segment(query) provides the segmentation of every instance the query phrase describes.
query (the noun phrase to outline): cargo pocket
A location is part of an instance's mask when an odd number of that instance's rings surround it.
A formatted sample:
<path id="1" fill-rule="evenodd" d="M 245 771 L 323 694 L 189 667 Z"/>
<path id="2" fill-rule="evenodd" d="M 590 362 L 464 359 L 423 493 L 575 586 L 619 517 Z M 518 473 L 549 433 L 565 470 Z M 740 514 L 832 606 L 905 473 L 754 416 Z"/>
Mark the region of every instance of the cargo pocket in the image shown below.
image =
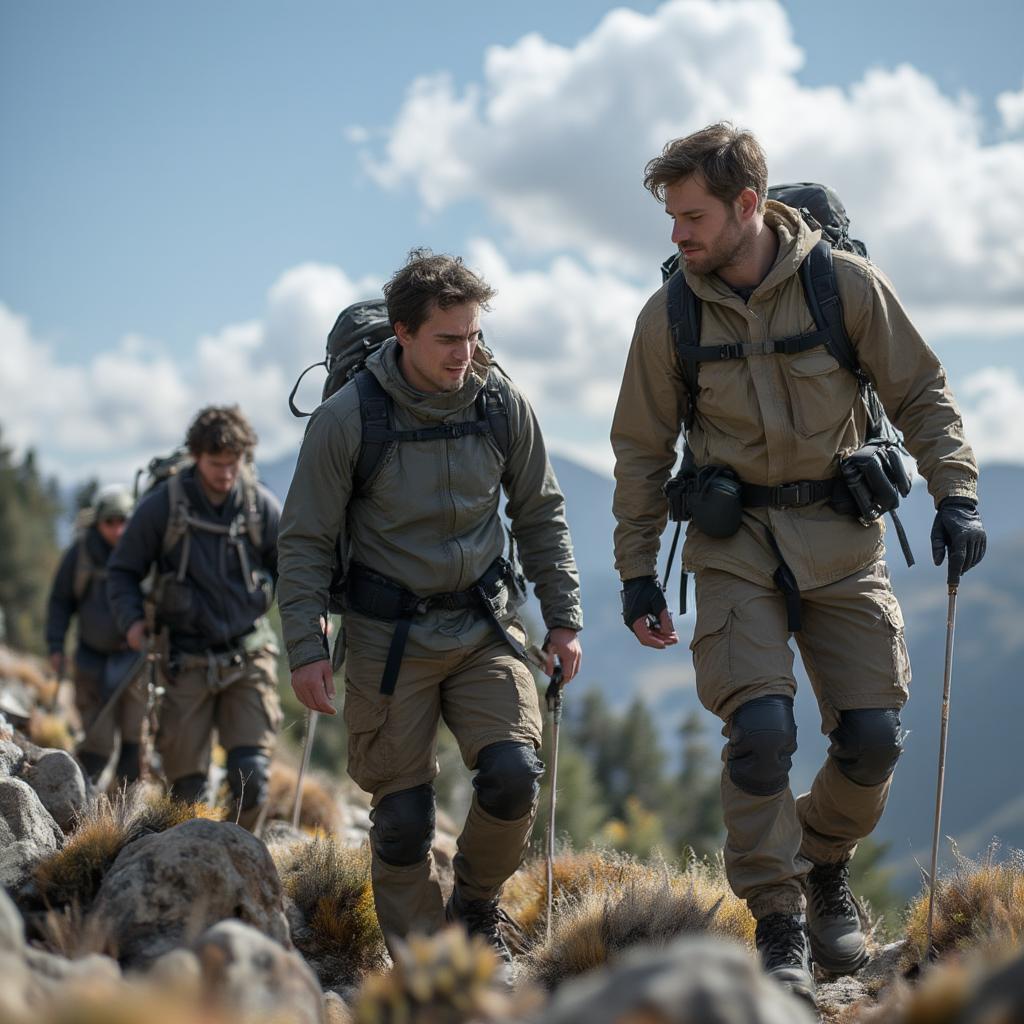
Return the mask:
<path id="1" fill-rule="evenodd" d="M 892 680 L 895 688 L 900 691 L 905 701 L 909 696 L 909 687 L 911 680 L 911 667 L 904 629 L 904 621 L 898 601 L 894 595 L 890 593 L 882 611 L 883 618 L 889 633 Z"/>
<path id="2" fill-rule="evenodd" d="M 835 427 L 850 416 L 856 395 L 857 384 L 852 374 L 841 368 L 838 362 L 824 349 L 803 353 L 790 358 L 787 368 L 787 384 L 790 394 L 794 425 L 800 436 L 809 437 Z"/>
<path id="3" fill-rule="evenodd" d="M 392 777 L 392 757 L 385 729 L 391 702 L 369 700 L 350 690 L 346 692 L 343 715 L 348 735 L 348 773 L 362 790 L 372 793 Z"/>
<path id="4" fill-rule="evenodd" d="M 732 676 L 731 652 L 732 610 L 726 606 L 714 606 L 703 612 L 698 600 L 697 619 L 690 646 L 695 670 L 697 694 L 703 706 L 716 715 L 729 699 L 733 687 Z"/>

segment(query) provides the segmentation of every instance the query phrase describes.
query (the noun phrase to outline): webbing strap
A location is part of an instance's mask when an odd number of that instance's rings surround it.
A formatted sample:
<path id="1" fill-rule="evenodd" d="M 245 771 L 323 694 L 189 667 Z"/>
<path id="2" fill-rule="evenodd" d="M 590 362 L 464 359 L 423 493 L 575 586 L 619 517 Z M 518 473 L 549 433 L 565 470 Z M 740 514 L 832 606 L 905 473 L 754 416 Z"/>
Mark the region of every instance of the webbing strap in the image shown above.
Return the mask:
<path id="1" fill-rule="evenodd" d="M 770 529 L 766 526 L 766 533 L 770 544 L 780 564 L 773 574 L 773 582 L 783 595 L 785 602 L 787 614 L 787 627 L 789 631 L 795 633 L 801 630 L 801 616 L 800 593 L 794 573 L 785 560 L 774 536 Z"/>
<path id="2" fill-rule="evenodd" d="M 412 621 L 411 615 L 397 619 L 388 652 L 380 686 L 380 694 L 389 695 L 394 693 L 402 659 Z"/>
<path id="3" fill-rule="evenodd" d="M 782 339 L 750 343 L 737 343 L 719 346 L 689 345 L 677 344 L 676 349 L 680 359 L 692 363 L 738 359 L 760 354 L 785 354 L 790 355 L 827 345 L 830 334 L 828 328 Z"/>

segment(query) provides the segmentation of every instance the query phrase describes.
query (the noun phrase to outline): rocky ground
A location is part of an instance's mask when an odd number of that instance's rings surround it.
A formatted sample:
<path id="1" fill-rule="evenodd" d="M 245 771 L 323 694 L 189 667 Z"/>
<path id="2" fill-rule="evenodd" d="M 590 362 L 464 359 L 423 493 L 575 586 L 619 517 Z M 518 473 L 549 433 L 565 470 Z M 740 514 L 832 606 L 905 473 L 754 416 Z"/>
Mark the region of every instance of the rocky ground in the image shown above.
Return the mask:
<path id="1" fill-rule="evenodd" d="M 0 1021 L 15 1024 L 154 1024 L 250 1022 L 424 1024 L 490 1021 L 658 1024 L 662 1022 L 795 1022 L 814 1019 L 809 1010 L 764 978 L 750 953 L 753 923 L 713 865 L 647 865 L 596 851 L 562 851 L 555 864 L 555 912 L 550 940 L 546 937 L 544 864 L 530 863 L 505 888 L 520 983 L 514 996 L 493 989 L 491 954 L 454 931 L 398 947 L 392 964 L 376 924 L 369 882 L 366 796 L 334 780 L 312 776 L 306 784 L 299 830 L 289 824 L 297 768 L 285 753 L 274 765 L 270 814 L 257 838 L 203 804 L 185 808 L 145 784 L 113 797 L 93 789 L 66 748 L 75 726 L 67 700 L 36 662 L 0 648 Z M 947 945 L 952 967 L 928 969 L 920 985 L 903 979 L 916 960 L 920 927 L 903 941 L 875 948 L 871 961 L 855 978 L 818 977 L 821 1019 L 839 1022 L 882 1020 L 1010 1022 L 1024 1019 L 1024 963 L 1018 945 L 1024 920 L 1024 869 L 1019 862 L 998 874 L 969 872 L 951 887 Z M 434 854 L 446 885 L 451 886 L 454 827 L 442 817 Z M 982 947 L 980 959 L 961 951 Z M 987 1017 L 970 1010 L 978 1000 Z M 965 930 L 956 915 L 975 922 Z"/>

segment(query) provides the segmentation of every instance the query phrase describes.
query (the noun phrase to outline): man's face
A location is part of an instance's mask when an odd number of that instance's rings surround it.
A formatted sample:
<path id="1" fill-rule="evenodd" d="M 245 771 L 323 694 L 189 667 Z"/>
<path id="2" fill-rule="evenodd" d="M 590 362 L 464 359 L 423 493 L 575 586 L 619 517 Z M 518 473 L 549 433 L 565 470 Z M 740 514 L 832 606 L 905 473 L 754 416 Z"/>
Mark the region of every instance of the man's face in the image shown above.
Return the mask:
<path id="1" fill-rule="evenodd" d="M 395 327 L 401 350 L 400 368 L 407 382 L 418 390 L 427 393 L 452 392 L 459 390 L 464 381 L 480 339 L 480 306 L 471 302 L 442 309 L 433 304 L 427 318 L 414 333 L 408 331 L 403 323 L 397 323 Z"/>
<path id="2" fill-rule="evenodd" d="M 209 496 L 216 502 L 226 499 L 232 490 L 237 479 L 242 463 L 242 455 L 228 451 L 222 451 L 215 453 L 202 453 L 195 460 L 196 471 L 202 485 Z"/>
<path id="3" fill-rule="evenodd" d="M 110 516 L 96 521 L 97 528 L 102 538 L 110 547 L 114 547 L 118 542 L 126 527 L 126 518 L 123 516 Z"/>
<path id="4" fill-rule="evenodd" d="M 672 240 L 679 250 L 681 259 L 686 268 L 696 275 L 707 275 L 738 262 L 745 256 L 751 243 L 750 232 L 743 222 L 742 215 L 743 204 L 738 200 L 728 204 L 709 192 L 697 174 L 665 186 L 665 211 L 673 218 Z"/>

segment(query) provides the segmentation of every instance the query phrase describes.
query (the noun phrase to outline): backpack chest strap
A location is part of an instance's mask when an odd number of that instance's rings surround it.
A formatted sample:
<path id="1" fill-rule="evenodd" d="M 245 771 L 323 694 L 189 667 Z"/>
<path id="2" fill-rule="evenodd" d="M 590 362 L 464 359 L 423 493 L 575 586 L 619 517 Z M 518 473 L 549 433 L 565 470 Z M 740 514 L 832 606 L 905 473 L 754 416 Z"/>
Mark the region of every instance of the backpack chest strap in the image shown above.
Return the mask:
<path id="1" fill-rule="evenodd" d="M 693 363 L 739 359 L 761 354 L 778 354 L 793 355 L 819 347 L 827 347 L 832 331 L 827 328 L 804 334 L 763 342 L 736 343 L 718 346 L 688 345 L 677 341 L 676 350 L 680 359 Z"/>

